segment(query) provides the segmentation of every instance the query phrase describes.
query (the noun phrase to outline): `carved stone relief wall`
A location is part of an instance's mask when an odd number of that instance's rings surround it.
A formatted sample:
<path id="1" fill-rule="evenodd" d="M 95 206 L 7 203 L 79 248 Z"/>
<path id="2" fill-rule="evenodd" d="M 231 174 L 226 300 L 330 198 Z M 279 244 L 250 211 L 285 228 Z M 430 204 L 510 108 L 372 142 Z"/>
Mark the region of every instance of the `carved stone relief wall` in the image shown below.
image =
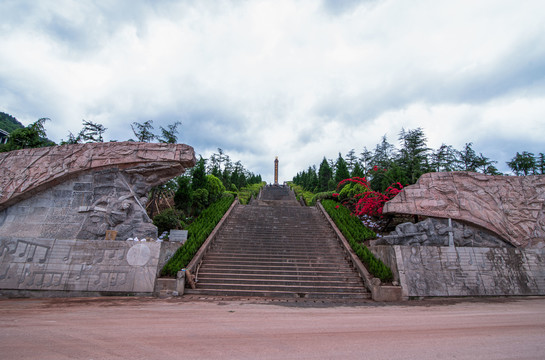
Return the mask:
<path id="1" fill-rule="evenodd" d="M 114 241 L 70 240 L 0 237 L 0 293 L 4 290 L 74 291 L 72 292 L 99 294 L 103 292 L 136 293 L 152 293 L 159 268 L 159 262 L 166 252 L 172 252 L 172 244 L 157 242 Z"/>
<path id="2" fill-rule="evenodd" d="M 401 245 L 424 246 L 449 246 L 452 241 L 452 246 L 461 247 L 514 247 L 512 245 L 486 229 L 474 226 L 454 220 L 448 221 L 447 219 L 433 218 L 428 218 L 415 224 L 409 222 L 397 225 L 395 230 L 385 236 L 374 241 L 374 245 Z"/>
<path id="3" fill-rule="evenodd" d="M 401 214 L 422 215 L 431 217 L 456 219 L 466 223 L 473 224 L 486 229 L 517 247 L 540 247 L 545 246 L 545 176 L 490 176 L 476 173 L 464 172 L 448 172 L 423 174 L 416 184 L 406 187 L 393 199 L 385 204 L 383 213 L 388 214 Z"/>
<path id="4" fill-rule="evenodd" d="M 468 247 L 409 246 L 402 245 L 369 247 L 372 251 L 388 262 L 395 262 L 400 283 L 404 292 L 405 296 L 423 297 L 438 296 L 496 296 L 519 295 L 545 295 L 545 249 L 488 248 Z"/>

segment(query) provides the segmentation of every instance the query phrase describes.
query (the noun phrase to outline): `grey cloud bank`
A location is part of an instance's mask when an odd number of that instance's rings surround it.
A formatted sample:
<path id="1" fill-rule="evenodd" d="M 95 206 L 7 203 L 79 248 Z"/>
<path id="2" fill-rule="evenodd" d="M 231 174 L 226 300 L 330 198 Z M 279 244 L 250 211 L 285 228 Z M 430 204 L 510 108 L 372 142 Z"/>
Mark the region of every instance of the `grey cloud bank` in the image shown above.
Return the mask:
<path id="1" fill-rule="evenodd" d="M 372 149 L 385 133 L 394 145 L 401 128 L 423 128 L 433 149 L 444 143 L 461 148 L 465 142 L 474 142 L 474 149 L 499 162 L 500 170 L 507 171 L 505 164 L 517 151 L 544 152 L 545 128 L 545 4 L 541 1 L 346 1 L 256 1 L 191 2 L 159 1 L 80 2 L 76 1 L 2 1 L 0 8 L 5 20 L 0 26 L 0 110 L 12 114 L 25 124 L 44 116 L 53 119 L 46 126 L 49 137 L 56 141 L 81 128 L 81 118 L 107 126 L 106 139 L 124 140 L 133 136 L 129 124 L 153 119 L 156 128 L 181 120 L 182 124 L 180 140 L 195 147 L 205 158 L 220 147 L 254 173 L 261 173 L 266 181 L 272 181 L 274 156 L 280 156 L 280 180 L 290 180 L 297 172 L 319 163 L 322 157 L 335 158 L 353 148 L 360 153 L 364 146 Z"/>

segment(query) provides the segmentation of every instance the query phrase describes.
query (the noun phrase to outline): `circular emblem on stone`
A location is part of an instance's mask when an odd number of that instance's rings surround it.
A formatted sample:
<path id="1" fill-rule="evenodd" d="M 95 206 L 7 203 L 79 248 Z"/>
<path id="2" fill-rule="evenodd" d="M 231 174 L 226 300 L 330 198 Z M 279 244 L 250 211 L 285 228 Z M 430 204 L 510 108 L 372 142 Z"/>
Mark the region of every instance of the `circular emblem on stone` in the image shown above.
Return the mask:
<path id="1" fill-rule="evenodd" d="M 139 243 L 131 247 L 127 253 L 127 262 L 132 266 L 141 266 L 145 265 L 148 261 L 150 257 L 150 251 L 149 247 L 145 244 Z"/>

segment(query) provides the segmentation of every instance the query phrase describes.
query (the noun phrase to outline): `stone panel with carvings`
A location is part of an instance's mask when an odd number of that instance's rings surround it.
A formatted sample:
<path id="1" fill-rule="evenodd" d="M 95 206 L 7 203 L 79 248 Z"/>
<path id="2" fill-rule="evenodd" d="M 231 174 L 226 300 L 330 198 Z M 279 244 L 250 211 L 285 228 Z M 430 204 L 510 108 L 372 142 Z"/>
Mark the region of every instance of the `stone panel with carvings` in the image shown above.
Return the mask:
<path id="1" fill-rule="evenodd" d="M 496 234 L 501 238 L 518 247 L 543 247 L 545 243 L 545 176 L 490 176 L 476 173 L 464 172 L 449 172 L 423 174 L 416 184 L 407 187 L 393 199 L 384 205 L 384 214 L 408 214 L 442 218 L 450 218 L 480 226 Z"/>

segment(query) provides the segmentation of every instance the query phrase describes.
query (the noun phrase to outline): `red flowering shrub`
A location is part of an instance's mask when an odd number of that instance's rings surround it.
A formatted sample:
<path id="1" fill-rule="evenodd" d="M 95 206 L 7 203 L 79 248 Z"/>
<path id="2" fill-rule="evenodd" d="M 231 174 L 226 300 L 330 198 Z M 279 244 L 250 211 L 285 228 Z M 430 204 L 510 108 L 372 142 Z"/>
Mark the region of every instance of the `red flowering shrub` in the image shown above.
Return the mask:
<path id="1" fill-rule="evenodd" d="M 382 217 L 382 213 L 384 204 L 395 196 L 403 189 L 403 185 L 399 182 L 392 185 L 386 189 L 384 193 L 377 192 L 370 189 L 367 178 L 354 177 L 353 178 L 349 178 L 342 181 L 338 184 L 337 189 L 338 190 L 345 184 L 348 182 L 356 183 L 364 187 L 367 191 L 356 195 L 350 199 L 343 202 L 343 205 L 351 209 L 353 215 L 360 216 L 366 215 L 376 217 Z M 338 193 L 333 195 L 334 197 L 338 197 Z"/>

